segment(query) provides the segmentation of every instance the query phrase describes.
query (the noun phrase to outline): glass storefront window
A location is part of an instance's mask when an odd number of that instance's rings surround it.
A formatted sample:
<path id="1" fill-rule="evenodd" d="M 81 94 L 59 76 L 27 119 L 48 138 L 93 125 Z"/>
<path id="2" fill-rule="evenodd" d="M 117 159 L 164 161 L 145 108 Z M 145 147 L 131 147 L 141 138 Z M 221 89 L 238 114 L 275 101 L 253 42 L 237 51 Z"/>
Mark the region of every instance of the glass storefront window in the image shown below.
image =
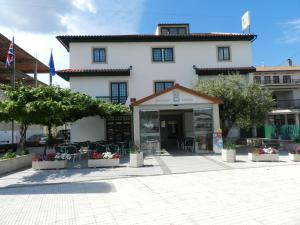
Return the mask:
<path id="1" fill-rule="evenodd" d="M 147 153 L 156 153 L 160 148 L 160 133 L 159 129 L 160 125 L 159 118 L 159 112 L 157 111 L 143 111 L 143 109 L 140 113 L 140 140 L 142 152 L 143 151 Z"/>
<path id="2" fill-rule="evenodd" d="M 202 109 L 194 109 L 193 113 L 194 115 L 194 120 L 193 118 L 194 125 L 195 145 L 195 151 L 197 152 L 202 151 L 213 150 L 213 119 L 212 108 L 206 108 Z"/>

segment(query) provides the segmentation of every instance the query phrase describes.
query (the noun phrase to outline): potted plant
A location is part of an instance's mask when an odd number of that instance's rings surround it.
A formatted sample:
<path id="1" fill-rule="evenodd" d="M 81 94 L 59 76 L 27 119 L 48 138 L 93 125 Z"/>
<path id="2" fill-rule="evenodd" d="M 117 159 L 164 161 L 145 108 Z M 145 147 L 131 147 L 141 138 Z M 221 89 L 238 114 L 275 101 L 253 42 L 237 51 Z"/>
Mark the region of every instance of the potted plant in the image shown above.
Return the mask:
<path id="1" fill-rule="evenodd" d="M 255 149 L 252 153 L 248 153 L 248 158 L 249 160 L 258 162 L 261 161 L 267 161 L 265 162 L 272 161 L 278 161 L 279 159 L 278 149 L 277 151 L 275 148 L 269 147 L 270 148 L 264 147 L 266 148 L 259 148 Z"/>
<path id="2" fill-rule="evenodd" d="M 120 162 L 120 157 L 119 153 L 112 154 L 111 152 L 99 153 L 96 151 L 94 151 L 88 160 L 88 167 L 96 168 L 97 167 L 112 167 L 119 166 Z"/>
<path id="3" fill-rule="evenodd" d="M 300 147 L 296 147 L 295 149 L 290 151 L 289 154 L 289 160 L 297 162 L 300 162 Z"/>
<path id="4" fill-rule="evenodd" d="M 129 150 L 130 154 L 130 167 L 142 167 L 144 165 L 143 154 L 143 153 L 137 145 L 132 146 Z"/>
<path id="5" fill-rule="evenodd" d="M 64 153 L 49 153 L 45 155 L 34 155 L 32 158 L 32 168 L 37 170 L 50 169 L 61 169 L 66 168 L 67 164 L 67 160 L 69 160 L 71 159 L 71 155 Z"/>
<path id="6" fill-rule="evenodd" d="M 224 148 L 222 150 L 222 161 L 229 162 L 235 162 L 236 160 L 236 147 L 234 143 L 227 142 L 224 144 Z"/>

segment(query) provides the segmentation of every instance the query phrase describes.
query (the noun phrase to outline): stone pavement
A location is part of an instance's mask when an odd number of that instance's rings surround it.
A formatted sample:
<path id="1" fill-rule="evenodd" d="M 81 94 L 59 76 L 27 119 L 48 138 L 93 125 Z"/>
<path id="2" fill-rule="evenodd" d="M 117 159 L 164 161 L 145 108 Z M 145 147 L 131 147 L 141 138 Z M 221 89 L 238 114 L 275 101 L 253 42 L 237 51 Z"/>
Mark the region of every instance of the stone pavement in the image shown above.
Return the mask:
<path id="1" fill-rule="evenodd" d="M 55 184 L 6 188 L 0 188 L 0 225 L 18 225 L 22 224 L 31 225 L 41 224 L 46 225 L 54 224 L 73 225 L 103 224 L 130 225 L 146 224 L 183 225 L 187 224 L 240 225 L 293 225 L 300 224 L 300 165 L 283 166 L 237 169 L 228 169 L 217 171 L 127 178 L 89 182 L 85 181 L 62 184 Z"/>

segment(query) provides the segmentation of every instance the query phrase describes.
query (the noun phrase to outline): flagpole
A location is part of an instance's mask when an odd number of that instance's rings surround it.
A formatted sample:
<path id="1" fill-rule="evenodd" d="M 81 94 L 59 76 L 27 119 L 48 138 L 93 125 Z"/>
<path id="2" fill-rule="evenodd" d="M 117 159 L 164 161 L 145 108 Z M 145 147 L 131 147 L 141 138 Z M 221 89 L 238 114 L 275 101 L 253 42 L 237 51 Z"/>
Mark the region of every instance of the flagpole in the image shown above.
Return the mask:
<path id="1" fill-rule="evenodd" d="M 49 86 L 52 86 L 52 77 L 51 70 L 50 68 L 49 75 Z M 52 56 L 52 47 L 51 49 L 51 58 Z"/>
<path id="2" fill-rule="evenodd" d="M 15 68 L 16 70 L 15 65 L 15 50 L 14 41 L 14 37 L 12 37 L 12 41 L 13 55 L 13 69 L 12 73 L 11 82 L 12 89 L 15 89 Z M 11 143 L 12 141 L 12 151 L 14 147 L 14 120 L 12 120 L 12 135 L 11 139 L 12 137 Z"/>
<path id="3" fill-rule="evenodd" d="M 34 69 L 34 84 L 36 88 L 38 86 L 37 77 L 37 54 L 35 54 L 35 58 Z"/>

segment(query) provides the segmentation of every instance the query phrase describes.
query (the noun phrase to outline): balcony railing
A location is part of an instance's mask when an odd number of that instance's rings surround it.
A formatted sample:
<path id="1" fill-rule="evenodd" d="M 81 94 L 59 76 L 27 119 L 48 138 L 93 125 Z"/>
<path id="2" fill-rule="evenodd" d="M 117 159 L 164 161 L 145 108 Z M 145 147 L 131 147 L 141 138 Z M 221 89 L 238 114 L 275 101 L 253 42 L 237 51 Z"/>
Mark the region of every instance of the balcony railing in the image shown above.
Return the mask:
<path id="1" fill-rule="evenodd" d="M 300 79 L 289 79 L 285 80 L 281 79 L 277 80 L 255 80 L 254 78 L 254 82 L 258 84 L 265 85 L 293 85 L 297 84 L 295 85 L 300 85 Z"/>
<path id="2" fill-rule="evenodd" d="M 96 99 L 101 100 L 107 102 L 119 104 L 125 104 L 128 97 L 129 96 L 96 96 Z"/>
<path id="3" fill-rule="evenodd" d="M 300 109 L 300 99 L 294 99 L 292 100 L 276 100 L 275 103 L 275 108 L 280 109 Z"/>

